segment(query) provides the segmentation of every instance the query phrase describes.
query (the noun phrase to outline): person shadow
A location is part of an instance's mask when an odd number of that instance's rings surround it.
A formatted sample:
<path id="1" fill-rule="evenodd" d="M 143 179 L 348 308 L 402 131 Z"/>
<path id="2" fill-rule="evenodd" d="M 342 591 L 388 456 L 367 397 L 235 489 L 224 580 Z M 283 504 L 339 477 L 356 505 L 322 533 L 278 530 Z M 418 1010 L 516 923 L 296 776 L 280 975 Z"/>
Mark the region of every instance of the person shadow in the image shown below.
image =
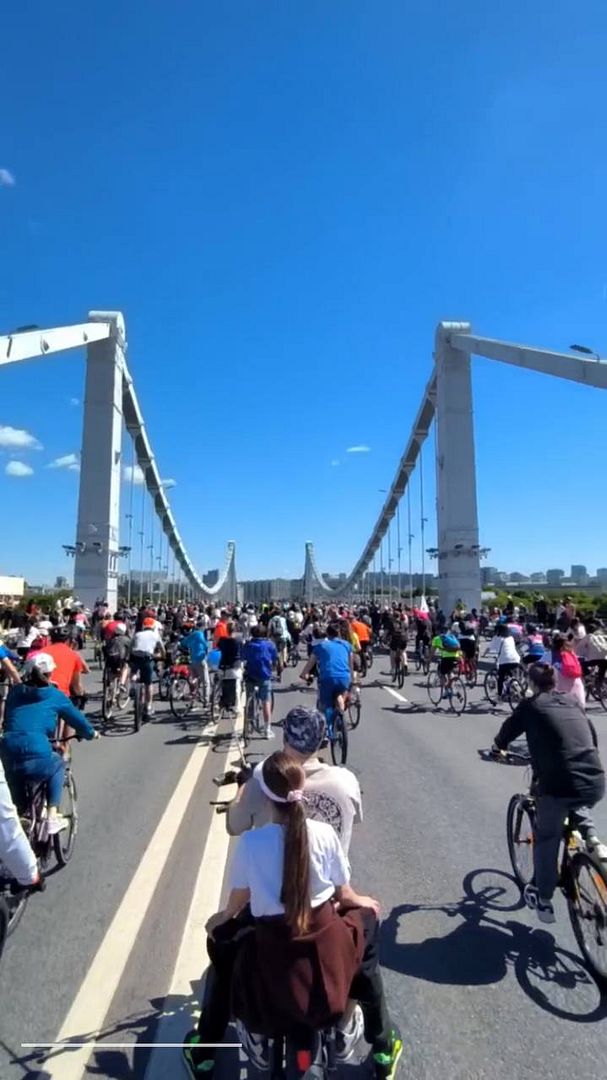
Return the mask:
<path id="1" fill-rule="evenodd" d="M 482 868 L 468 873 L 463 882 L 463 896 L 458 900 L 442 904 L 404 904 L 394 907 L 382 924 L 380 960 L 384 967 L 406 977 L 434 983 L 457 986 L 486 986 L 501 982 L 512 969 L 521 989 L 537 1006 L 557 1017 L 581 1023 L 597 1022 L 607 1017 L 607 998 L 580 956 L 558 945 L 551 933 L 506 916 L 524 907 L 515 879 L 502 871 Z M 453 929 L 447 934 L 418 941 L 403 940 L 414 916 L 424 912 L 441 913 L 454 921 Z"/>

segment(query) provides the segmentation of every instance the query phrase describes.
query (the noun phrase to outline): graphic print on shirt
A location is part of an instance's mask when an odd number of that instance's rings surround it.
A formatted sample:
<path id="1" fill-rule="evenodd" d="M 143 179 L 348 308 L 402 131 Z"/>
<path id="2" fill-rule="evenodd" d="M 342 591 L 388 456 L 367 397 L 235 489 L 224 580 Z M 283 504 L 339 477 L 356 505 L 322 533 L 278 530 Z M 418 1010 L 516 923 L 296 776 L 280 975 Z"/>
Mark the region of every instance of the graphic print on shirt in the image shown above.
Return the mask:
<path id="1" fill-rule="evenodd" d="M 306 815 L 308 819 L 324 822 L 332 826 L 341 842 L 343 837 L 344 827 L 342 810 L 338 802 L 330 795 L 324 792 L 307 791 Z"/>

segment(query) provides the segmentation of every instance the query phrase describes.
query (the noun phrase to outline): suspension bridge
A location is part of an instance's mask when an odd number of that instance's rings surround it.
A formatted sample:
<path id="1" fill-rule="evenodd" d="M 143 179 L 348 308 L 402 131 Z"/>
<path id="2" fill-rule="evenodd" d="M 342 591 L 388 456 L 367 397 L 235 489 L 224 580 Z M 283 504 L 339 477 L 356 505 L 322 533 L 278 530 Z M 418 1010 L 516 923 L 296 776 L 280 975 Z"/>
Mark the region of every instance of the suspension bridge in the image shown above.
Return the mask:
<path id="1" fill-rule="evenodd" d="M 103 597 L 114 607 L 117 601 L 120 560 L 127 558 L 131 568 L 134 542 L 133 485 L 138 477 L 151 503 L 150 571 L 156 560 L 168 579 L 170 557 L 179 575 L 180 595 L 236 601 L 238 593 L 235 542 L 228 541 L 224 568 L 214 584 L 206 584 L 190 558 L 172 512 L 164 482 L 152 448 L 127 361 L 127 342 L 124 316 L 118 312 L 91 311 L 85 323 L 42 330 L 27 330 L 0 337 L 0 366 L 86 348 L 86 375 L 79 497 L 75 540 L 65 548 L 75 559 L 74 588 L 81 601 L 90 606 Z M 488 550 L 479 539 L 471 369 L 471 358 L 475 355 L 601 389 L 607 389 L 607 367 L 597 360 L 477 336 L 467 322 L 441 322 L 436 330 L 433 359 L 424 393 L 397 469 L 369 538 L 350 574 L 336 588 L 329 585 L 318 569 L 313 542 L 306 542 L 301 592 L 304 598 L 371 595 L 370 577 L 378 555 L 383 570 L 385 540 L 390 550 L 392 524 L 396 520 L 399 567 L 401 547 L 399 507 L 434 422 L 436 429 L 437 546 L 427 553 L 438 561 L 439 600 L 444 610 L 451 610 L 460 599 L 472 608 L 481 605 L 481 560 Z M 120 537 L 122 481 L 126 474 L 130 481 L 127 537 Z M 145 521 L 139 530 L 141 567 L 143 573 Z M 131 439 L 130 466 L 123 450 L 125 435 Z M 154 547 L 154 523 L 158 529 L 158 548 Z M 422 550 L 424 518 L 422 509 Z"/>

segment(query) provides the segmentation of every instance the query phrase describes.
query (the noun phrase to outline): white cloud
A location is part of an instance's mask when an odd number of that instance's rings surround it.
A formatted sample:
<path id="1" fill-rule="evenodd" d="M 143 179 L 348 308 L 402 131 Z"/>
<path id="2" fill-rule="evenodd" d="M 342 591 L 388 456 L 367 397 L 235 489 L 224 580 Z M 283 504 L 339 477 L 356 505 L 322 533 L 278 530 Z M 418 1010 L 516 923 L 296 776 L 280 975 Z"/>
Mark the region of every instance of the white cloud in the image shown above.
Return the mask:
<path id="1" fill-rule="evenodd" d="M 125 482 L 130 483 L 132 481 L 134 485 L 143 485 L 144 481 L 144 473 L 140 466 L 136 464 L 135 466 L 127 465 L 123 466 L 123 478 Z"/>
<path id="2" fill-rule="evenodd" d="M 6 464 L 5 471 L 6 475 L 14 477 L 28 477 L 33 475 L 34 470 L 27 464 L 17 460 L 11 460 Z"/>
<path id="3" fill-rule="evenodd" d="M 74 453 L 71 453 L 55 459 L 46 466 L 47 468 L 58 469 L 63 468 L 74 471 L 79 471 L 80 466 L 79 463 L 78 455 Z"/>
<path id="4" fill-rule="evenodd" d="M 0 186 L 11 187 L 15 186 L 16 183 L 14 175 L 6 168 L 0 168 Z"/>
<path id="5" fill-rule="evenodd" d="M 33 449 L 40 450 L 42 446 L 36 438 L 30 433 L 24 429 L 17 429 L 11 426 L 5 425 L 0 425 L 0 448 L 11 449 Z"/>
<path id="6" fill-rule="evenodd" d="M 339 459 L 332 459 L 330 463 L 332 467 L 336 467 L 340 465 L 340 463 Z"/>
<path id="7" fill-rule="evenodd" d="M 76 407 L 80 405 L 80 399 L 77 397 L 72 397 L 68 400 L 72 406 Z"/>
<path id="8" fill-rule="evenodd" d="M 369 446 L 362 444 L 364 445 L 357 445 L 347 448 L 346 453 L 352 454 L 355 453 L 367 453 L 371 451 L 371 449 Z"/>
<path id="9" fill-rule="evenodd" d="M 177 481 L 172 478 L 161 479 L 161 484 L 165 490 L 175 487 L 177 485 Z"/>

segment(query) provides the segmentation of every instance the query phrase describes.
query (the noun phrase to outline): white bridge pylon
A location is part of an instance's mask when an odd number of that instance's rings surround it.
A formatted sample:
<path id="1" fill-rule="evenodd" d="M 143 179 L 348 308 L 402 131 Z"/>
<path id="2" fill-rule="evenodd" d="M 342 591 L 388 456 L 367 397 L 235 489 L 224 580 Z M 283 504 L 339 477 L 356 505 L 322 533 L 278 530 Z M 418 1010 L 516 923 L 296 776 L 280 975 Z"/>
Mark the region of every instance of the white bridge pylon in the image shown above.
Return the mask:
<path id="1" fill-rule="evenodd" d="M 359 587 L 389 529 L 434 419 L 437 425 L 436 456 L 438 549 L 434 552 L 438 560 L 439 602 L 445 612 L 450 612 L 460 599 L 470 607 L 481 607 L 481 557 L 483 549 L 479 542 L 471 369 L 471 356 L 475 355 L 601 389 L 607 389 L 607 365 L 597 360 L 490 339 L 472 334 L 469 322 L 440 322 L 436 330 L 434 366 L 410 435 L 379 516 L 363 551 L 347 580 L 337 588 L 331 588 L 318 571 L 312 543 L 307 543 L 304 576 L 304 595 L 310 601 L 318 593 L 323 596 L 344 596 Z"/>
<path id="2" fill-rule="evenodd" d="M 237 600 L 237 584 L 234 542 L 228 543 L 224 570 L 214 587 L 207 587 L 191 562 L 177 528 L 150 444 L 126 359 L 125 323 L 121 312 L 90 312 L 88 322 L 72 326 L 19 332 L 0 338 L 0 366 L 86 346 L 87 360 L 78 516 L 75 547 L 75 592 L 85 604 L 92 606 L 98 598 L 106 598 L 112 610 L 116 606 L 120 555 L 120 501 L 123 460 L 122 447 L 122 421 L 133 440 L 136 461 L 140 468 L 163 532 L 179 566 L 197 597 L 221 596 L 227 600 Z"/>

